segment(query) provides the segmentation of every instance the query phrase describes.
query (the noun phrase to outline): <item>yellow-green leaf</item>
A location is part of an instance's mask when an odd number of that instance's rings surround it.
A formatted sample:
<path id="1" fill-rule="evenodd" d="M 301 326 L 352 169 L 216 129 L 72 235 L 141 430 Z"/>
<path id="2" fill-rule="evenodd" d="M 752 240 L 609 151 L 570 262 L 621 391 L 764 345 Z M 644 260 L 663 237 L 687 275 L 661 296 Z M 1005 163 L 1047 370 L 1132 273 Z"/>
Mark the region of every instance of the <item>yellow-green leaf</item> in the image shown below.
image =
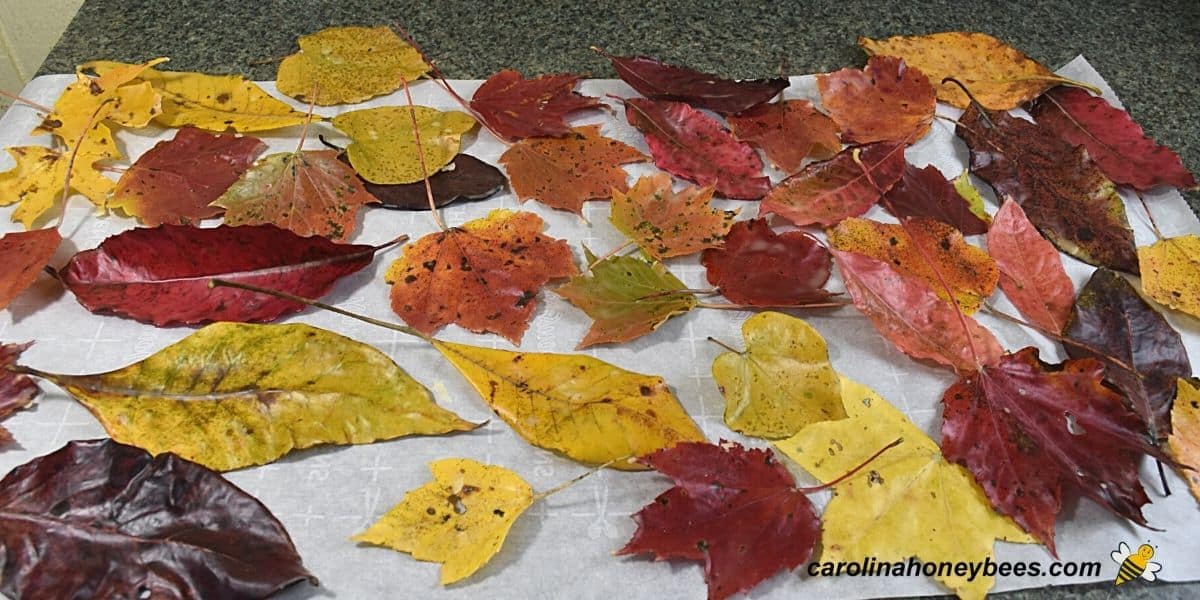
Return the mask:
<path id="1" fill-rule="evenodd" d="M 333 118 L 332 124 L 351 138 L 352 142 L 345 151 L 352 166 L 365 179 L 376 184 L 402 184 L 418 182 L 424 179 L 409 107 L 388 106 L 347 112 Z M 475 127 L 476 121 L 468 114 L 456 111 L 441 111 L 423 106 L 413 106 L 424 156 L 425 171 L 431 176 L 450 162 L 459 151 L 461 136 Z"/>
<path id="2" fill-rule="evenodd" d="M 589 356 L 507 351 L 433 340 L 433 344 L 468 381 L 499 416 L 531 444 L 561 453 L 582 463 L 595 465 L 613 462 L 613 469 L 644 470 L 643 466 L 624 459 L 640 457 L 683 441 L 704 441 L 704 436 L 682 407 L 662 378 L 630 372 Z"/>
<path id="3" fill-rule="evenodd" d="M 433 462 L 429 465 L 433 480 L 407 493 L 402 500 L 365 531 L 350 539 L 411 554 L 417 560 L 442 563 L 440 584 L 447 585 L 468 577 L 488 562 L 500 549 L 513 523 L 536 500 L 531 486 L 515 473 L 500 466 L 482 464 L 469 459 L 451 458 Z"/>
<path id="4" fill-rule="evenodd" d="M 821 334 L 803 320 L 776 312 L 762 312 L 744 321 L 742 328 L 746 348 L 744 352 L 725 352 L 716 357 L 712 365 L 713 377 L 726 401 L 725 422 L 732 429 L 751 436 L 774 439 L 792 436 L 805 426 L 819 422 L 845 418 L 838 376 L 829 361 L 826 343 Z"/>
<path id="5" fill-rule="evenodd" d="M 216 470 L 228 470 L 272 462 L 293 450 L 325 444 L 360 444 L 415 434 L 438 434 L 472 429 L 476 426 L 437 406 L 429 392 L 380 351 L 332 332 L 301 324 L 264 325 L 216 322 L 137 363 L 108 373 L 81 376 L 49 375 L 49 379 L 68 391 L 95 415 L 113 439 L 157 454 L 171 452 Z"/>
<path id="6" fill-rule="evenodd" d="M 954 187 L 958 195 L 966 201 L 971 212 L 986 223 L 990 224 L 992 219 L 985 209 L 984 200 L 977 188 L 970 182 L 969 171 L 964 170 L 958 177 L 954 179 Z"/>
<path id="7" fill-rule="evenodd" d="M 1137 248 L 1143 290 L 1149 297 L 1166 306 L 1200 318 L 1200 237 L 1191 234 L 1160 240 L 1149 246 Z"/>
<path id="8" fill-rule="evenodd" d="M 418 51 L 402 40 L 388 26 L 368 27 L 332 27 L 298 38 L 299 52 L 285 57 L 279 65 L 276 84 L 280 92 L 303 102 L 313 102 L 319 106 L 359 102 L 375 96 L 389 93 L 401 87 L 401 79 L 412 81 L 429 71 L 430 67 L 423 59 Z"/>
<path id="9" fill-rule="evenodd" d="M 777 448 L 823 482 L 829 482 L 849 472 L 879 449 L 900 438 L 901 442 L 854 475 L 833 486 L 834 495 L 824 511 L 821 561 L 859 562 L 869 557 L 881 562 L 907 561 L 910 556 L 927 563 L 947 561 L 982 561 L 992 558 L 995 539 L 1031 544 L 1033 540 L 1008 518 L 997 514 L 973 478 L 963 467 L 946 461 L 937 444 L 902 413 L 870 389 L 843 377 L 841 394 L 848 419 L 812 424 L 792 438 L 774 443 Z M 980 575 L 972 580 L 964 576 L 950 575 L 936 578 L 963 598 L 983 598 L 994 583 L 994 577 Z"/>

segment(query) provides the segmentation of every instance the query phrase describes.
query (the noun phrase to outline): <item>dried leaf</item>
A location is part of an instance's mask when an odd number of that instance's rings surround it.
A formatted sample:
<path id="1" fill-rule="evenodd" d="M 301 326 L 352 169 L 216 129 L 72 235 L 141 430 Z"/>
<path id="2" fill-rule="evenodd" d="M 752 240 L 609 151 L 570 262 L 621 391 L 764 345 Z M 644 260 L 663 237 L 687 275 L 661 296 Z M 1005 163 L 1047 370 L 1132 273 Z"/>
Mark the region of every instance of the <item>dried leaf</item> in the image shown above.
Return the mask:
<path id="1" fill-rule="evenodd" d="M 733 114 L 740 113 L 768 101 L 788 86 L 788 80 L 781 78 L 746 80 L 728 80 L 685 67 L 667 64 L 646 56 L 613 56 L 599 51 L 610 60 L 619 77 L 640 93 L 649 98 L 684 102 L 698 108 L 705 108 L 721 114 Z"/>
<path id="2" fill-rule="evenodd" d="M 572 135 L 560 138 L 531 138 L 515 143 L 498 159 L 508 172 L 513 191 L 522 202 L 533 199 L 557 209 L 569 211 L 581 215 L 583 203 L 588 200 L 609 198 L 614 190 L 621 192 L 627 191 L 627 174 L 619 165 L 646 161 L 647 157 L 632 147 L 613 139 L 600 135 L 600 125 L 589 125 L 571 129 Z"/>
<path id="3" fill-rule="evenodd" d="M 860 144 L 884 141 L 911 141 L 921 138 L 928 132 L 936 105 L 935 91 L 926 75 L 918 69 L 905 64 L 903 59 L 890 56 L 872 56 L 863 70 L 846 68 L 830 74 L 817 75 L 816 79 L 822 104 L 841 129 L 843 141 Z"/>
<path id="4" fill-rule="evenodd" d="M 21 344 L 0 343 L 0 421 L 31 404 L 40 391 L 36 383 L 29 375 L 10 370 L 16 363 L 21 354 L 31 346 L 32 342 Z M 14 441 L 11 435 L 5 428 L 0 427 L 0 450 Z"/>
<path id="5" fill-rule="evenodd" d="M 458 154 L 449 164 L 428 178 L 435 206 L 441 207 L 460 202 L 469 202 L 487 199 L 503 190 L 507 181 L 503 173 L 495 167 L 468 154 Z M 421 211 L 430 209 L 424 180 L 407 184 L 375 184 L 360 178 L 364 189 L 378 199 L 384 208 Z M 349 165 L 345 154 L 340 154 L 338 159 Z"/>
<path id="6" fill-rule="evenodd" d="M 328 105 L 357 103 L 372 97 L 392 92 L 400 88 L 402 79 L 412 81 L 431 70 L 419 51 L 403 41 L 387 26 L 367 27 L 332 27 L 298 38 L 299 51 L 284 58 L 279 65 L 276 84 L 279 91 L 298 100 L 324 106 Z"/>
<path id="7" fill-rule="evenodd" d="M 403 184 L 423 181 L 426 173 L 432 174 L 449 164 L 459 152 L 461 136 L 475 127 L 476 121 L 468 114 L 457 111 L 443 111 L 423 106 L 385 106 L 346 112 L 333 118 L 332 124 L 353 140 L 346 150 L 346 155 L 354 168 L 363 179 L 376 184 Z M 421 145 L 419 150 L 412 122 L 415 115 Z M 425 163 L 422 169 L 421 152 Z"/>
<path id="8" fill-rule="evenodd" d="M 832 226 L 846 218 L 863 214 L 902 177 L 905 165 L 903 144 L 878 143 L 866 146 L 847 148 L 828 161 L 810 164 L 798 173 L 780 182 L 763 200 L 759 208 L 759 216 L 776 213 L 797 225 L 813 225 Z"/>
<path id="9" fill-rule="evenodd" d="M 735 223 L 726 237 L 722 248 L 705 250 L 700 261 L 706 270 L 708 282 L 718 288 L 724 296 L 733 302 L 754 306 L 785 306 L 819 302 L 827 299 L 832 295 L 822 287 L 828 279 L 832 268 L 832 259 L 827 249 L 814 237 L 802 231 L 792 231 L 776 234 L 763 218 Z"/>
<path id="10" fill-rule="evenodd" d="M 737 138 L 760 148 L 775 167 L 789 173 L 799 170 L 805 157 L 822 160 L 832 157 L 841 149 L 837 125 L 828 117 L 814 108 L 807 100 L 791 99 L 758 106 L 727 118 L 730 127 Z"/>
<path id="11" fill-rule="evenodd" d="M 1036 325 L 1055 333 L 1061 332 L 1069 319 L 1075 296 L 1073 283 L 1066 273 L 1059 252 L 1035 230 L 1018 204 L 1008 199 L 997 213 L 987 236 L 988 249 L 1000 270 L 999 283 L 1009 299 L 1027 319 Z"/>
<path id="12" fill-rule="evenodd" d="M 0 310 L 7 308 L 14 298 L 34 283 L 56 251 L 63 238 L 54 227 L 21 232 L 10 232 L 0 237 L 0 264 L 4 265 L 0 272 Z"/>
<path id="13" fill-rule="evenodd" d="M 524 79 L 518 71 L 504 69 L 488 78 L 476 91 L 470 102 L 471 109 L 485 121 L 491 129 L 512 140 L 541 136 L 559 137 L 569 135 L 572 130 L 564 120 L 568 114 L 577 111 L 605 106 L 596 98 L 582 95 L 572 90 L 581 76 L 572 74 L 543 75 L 534 79 Z"/>
<path id="14" fill-rule="evenodd" d="M 754 437 L 777 439 L 793 436 L 804 427 L 813 423 L 845 418 L 838 376 L 829 361 L 827 346 L 823 337 L 805 321 L 781 313 L 765 312 L 755 315 L 743 322 L 742 329 L 746 350 L 742 352 L 725 352 L 716 357 L 712 365 L 713 378 L 726 401 L 724 420 L 731 429 Z"/>
<path id="15" fill-rule="evenodd" d="M 973 195 L 970 201 L 957 191 L 960 179 L 951 184 L 936 166 L 930 165 L 920 169 L 905 163 L 902 178 L 887 192 L 884 207 L 895 212 L 897 217 L 930 217 L 959 229 L 965 236 L 986 233 L 988 229 L 987 215 L 982 210 L 982 199 L 966 179 L 961 179 Z"/>
<path id="16" fill-rule="evenodd" d="M 38 146 L 20 146 L 5 149 L 16 162 L 14 169 L 0 173 L 0 206 L 20 203 L 10 216 L 13 222 L 21 222 L 27 229 L 32 229 L 40 217 L 57 204 L 62 198 L 63 185 L 66 180 L 70 152 L 64 153 Z M 75 165 L 71 170 L 70 186 L 72 191 L 82 194 L 97 205 L 102 205 L 114 187 L 115 183 L 87 165 L 117 156 L 110 150 L 111 145 L 99 143 L 106 138 L 88 136 L 83 139 L 76 155 Z M 99 122 L 96 127 L 108 127 Z"/>
<path id="17" fill-rule="evenodd" d="M 1167 441 L 1166 449 L 1170 456 L 1181 464 L 1191 466 L 1192 470 L 1176 467 L 1177 473 L 1186 481 L 1193 496 L 1200 502 L 1200 472 L 1195 470 L 1200 463 L 1200 384 L 1196 380 L 1180 378 L 1177 382 L 1177 394 L 1172 411 L 1172 433 Z"/>
<path id="18" fill-rule="evenodd" d="M 1157 240 L 1153 245 L 1138 248 L 1138 258 L 1143 292 L 1152 299 L 1171 308 L 1182 311 L 1195 317 L 1200 317 L 1200 237 L 1190 234 Z"/>
<path id="19" fill-rule="evenodd" d="M 964 170 L 954 181 L 954 189 L 962 199 L 966 201 L 972 213 L 981 220 L 987 223 L 991 223 L 991 217 L 985 209 L 983 197 L 978 190 L 972 183 L 970 179 L 970 170 Z"/>
<path id="20" fill-rule="evenodd" d="M 658 260 L 692 254 L 708 248 L 720 247 L 738 212 L 717 210 L 710 207 L 713 191 L 711 187 L 699 188 L 687 186 L 677 192 L 673 191 L 671 177 L 664 173 L 641 177 L 626 194 L 614 189 L 610 219 L 618 231 L 637 243 L 643 252 Z"/>

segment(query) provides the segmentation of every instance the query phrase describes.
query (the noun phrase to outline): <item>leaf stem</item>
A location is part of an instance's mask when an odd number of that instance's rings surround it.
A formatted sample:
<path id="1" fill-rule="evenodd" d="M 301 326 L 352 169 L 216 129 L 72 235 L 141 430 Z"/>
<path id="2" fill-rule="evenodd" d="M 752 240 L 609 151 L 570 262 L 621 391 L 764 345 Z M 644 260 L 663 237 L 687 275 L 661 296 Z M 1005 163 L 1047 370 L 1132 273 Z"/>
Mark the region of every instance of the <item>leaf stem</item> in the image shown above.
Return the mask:
<path id="1" fill-rule="evenodd" d="M 16 102 L 22 103 L 39 111 L 48 114 L 52 113 L 53 109 L 27 99 L 15 94 L 0 90 L 0 96 L 6 97 Z"/>
<path id="2" fill-rule="evenodd" d="M 377 252 L 408 241 L 409 237 L 407 234 L 402 234 L 387 242 L 373 247 L 373 249 Z"/>
<path id="3" fill-rule="evenodd" d="M 824 490 L 835 486 L 851 477 L 887 451 L 897 446 L 903 442 L 903 438 L 898 438 L 881 448 L 850 471 L 829 482 L 817 486 L 809 487 L 802 487 L 796 488 L 801 492 L 807 494 Z"/>
<path id="4" fill-rule="evenodd" d="M 1020 325 L 1038 332 L 1062 344 L 1080 348 L 1104 357 L 1105 360 L 1120 368 L 1128 370 L 1140 378 L 1144 378 L 1140 372 L 1134 369 L 1123 361 L 1091 346 L 1069 338 L 1004 312 L 989 303 L 985 302 L 981 305 L 992 316 Z"/>
<path id="5" fill-rule="evenodd" d="M 846 306 L 853 303 L 848 300 L 829 300 L 831 301 L 796 304 L 780 304 L 774 305 L 770 304 L 760 305 L 738 304 L 730 303 L 726 304 L 716 303 L 710 303 L 698 301 L 696 306 L 700 308 L 723 310 L 751 310 L 774 309 L 799 309 L 822 308 L 834 308 Z"/>
<path id="6" fill-rule="evenodd" d="M 110 98 L 101 103 L 90 116 L 89 120 L 70 151 L 68 158 L 61 199 L 62 205 L 55 229 L 60 228 L 65 220 L 67 205 L 70 195 L 70 186 L 75 160 L 86 137 L 95 125 L 101 112 L 113 99 Z"/>
<path id="7" fill-rule="evenodd" d="M 974 96 L 964 83 L 952 77 L 947 77 L 942 79 L 941 84 L 952 83 L 958 86 L 967 96 L 971 104 L 974 105 L 989 128 L 993 128 L 996 126 L 988 114 L 988 109 L 981 104 Z"/>
<path id="8" fill-rule="evenodd" d="M 590 271 L 600 263 L 613 257 L 636 245 L 636 242 L 629 240 L 624 243 L 592 261 L 584 270 L 584 272 Z"/>
<path id="9" fill-rule="evenodd" d="M 415 106 L 406 77 L 400 77 L 407 101 L 409 114 L 418 158 L 422 173 L 422 178 L 424 185 L 431 215 L 437 226 L 443 231 L 449 231 L 438 210 L 433 194 L 424 152 L 415 111 Z"/>
<path id="10" fill-rule="evenodd" d="M 730 352 L 741 354 L 743 351 L 736 349 L 730 345 L 722 341 L 711 336 L 707 336 L 707 341 L 714 343 Z"/>
<path id="11" fill-rule="evenodd" d="M 716 295 L 720 293 L 717 289 L 693 289 L 683 288 L 681 289 L 675 289 L 659 291 L 638 298 L 634 301 L 650 300 L 680 294 L 705 295 Z"/>
<path id="12" fill-rule="evenodd" d="M 295 154 L 299 154 L 302 150 L 307 137 L 308 131 L 313 119 L 313 117 L 318 89 L 318 86 L 314 83 L 311 97 L 313 100 L 309 103 L 309 107 L 307 112 L 306 117 L 295 153 Z"/>
<path id="13" fill-rule="evenodd" d="M 627 460 L 631 457 L 625 457 L 614 459 L 598 466 L 556 486 L 536 494 L 532 497 L 532 502 L 537 502 L 566 489 L 573 486 L 581 481 L 621 460 Z"/>
<path id="14" fill-rule="evenodd" d="M 1153 232 L 1159 241 L 1165 241 L 1166 238 L 1163 235 L 1157 224 L 1155 219 L 1149 207 L 1140 191 L 1135 190 L 1135 194 L 1138 198 L 1143 208 L 1146 213 Z"/>

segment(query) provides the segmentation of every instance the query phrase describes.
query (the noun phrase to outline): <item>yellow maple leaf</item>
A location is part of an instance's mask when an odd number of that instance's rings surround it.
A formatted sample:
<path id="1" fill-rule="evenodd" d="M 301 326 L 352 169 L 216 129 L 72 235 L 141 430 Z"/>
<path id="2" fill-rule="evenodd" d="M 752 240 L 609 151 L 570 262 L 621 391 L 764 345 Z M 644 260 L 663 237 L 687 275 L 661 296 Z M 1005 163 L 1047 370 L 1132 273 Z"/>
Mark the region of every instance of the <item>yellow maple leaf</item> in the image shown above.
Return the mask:
<path id="1" fill-rule="evenodd" d="M 23 146 L 5 149 L 16 162 L 14 169 L 0 173 L 0 206 L 20 204 L 13 212 L 11 217 L 13 221 L 20 222 L 28 229 L 33 229 L 36 221 L 60 200 L 70 158 L 67 154 L 39 146 Z M 112 144 L 103 145 L 104 136 L 85 137 L 79 145 L 69 184 L 72 190 L 79 192 L 100 206 L 115 187 L 115 183 L 90 166 L 97 161 L 112 157 Z M 97 127 L 107 128 L 101 123 Z"/>
<path id="2" fill-rule="evenodd" d="M 368 181 L 378 184 L 404 184 L 422 181 L 426 174 L 431 176 L 451 161 L 458 153 L 462 135 L 476 126 L 476 120 L 466 113 L 455 111 L 443 111 L 423 106 L 402 107 L 390 106 L 346 112 L 334 118 L 332 124 L 351 138 L 352 142 L 346 149 L 347 157 L 358 174 Z M 413 113 L 416 119 L 426 168 L 423 172 L 412 123 Z"/>
<path id="3" fill-rule="evenodd" d="M 1149 297 L 1166 306 L 1200 318 L 1200 237 L 1191 234 L 1171 238 L 1161 239 L 1149 246 L 1137 248 L 1143 290 Z"/>
<path id="4" fill-rule="evenodd" d="M 1167 449 L 1171 456 L 1180 463 L 1196 469 L 1200 469 L 1200 390 L 1197 380 L 1181 379 L 1177 379 L 1177 393 L 1171 413 L 1172 434 L 1167 441 Z M 1193 496 L 1200 502 L 1200 471 L 1176 468 L 1177 473 L 1186 481 Z"/>
<path id="5" fill-rule="evenodd" d="M 402 40 L 388 26 L 368 27 L 332 27 L 298 38 L 299 51 L 283 59 L 279 65 L 276 84 L 280 92 L 303 102 L 311 102 L 322 106 L 357 102 L 394 91 L 401 87 L 401 79 L 412 81 L 429 71 L 430 67 L 421 56 L 420 52 Z"/>

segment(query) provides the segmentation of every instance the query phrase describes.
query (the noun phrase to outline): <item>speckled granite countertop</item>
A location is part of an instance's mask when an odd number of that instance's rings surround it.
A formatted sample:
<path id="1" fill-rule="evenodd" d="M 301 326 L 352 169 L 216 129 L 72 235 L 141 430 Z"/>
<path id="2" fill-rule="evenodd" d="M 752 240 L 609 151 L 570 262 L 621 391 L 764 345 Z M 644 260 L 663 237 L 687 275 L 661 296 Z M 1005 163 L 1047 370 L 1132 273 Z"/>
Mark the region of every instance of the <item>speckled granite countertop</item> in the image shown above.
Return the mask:
<path id="1" fill-rule="evenodd" d="M 731 77 L 769 76 L 785 65 L 790 75 L 862 65 L 866 56 L 854 45 L 857 36 L 881 37 L 959 29 L 984 31 L 997 36 L 1053 69 L 1082 53 L 1108 81 L 1149 135 L 1179 151 L 1188 169 L 1200 172 L 1200 1 L 1192 0 L 1148 0 L 1055 2 L 832 0 L 805 2 L 716 2 L 699 0 L 622 2 L 606 0 L 536 2 L 304 0 L 243 2 L 135 0 L 87 0 L 38 73 L 72 73 L 75 64 L 91 59 L 140 61 L 157 56 L 170 56 L 170 69 L 243 74 L 254 79 L 274 79 L 275 60 L 295 50 L 295 37 L 330 25 L 402 23 L 452 78 L 483 78 L 506 66 L 530 74 L 573 70 L 597 77 L 615 77 L 608 62 L 587 49 L 598 44 L 617 54 L 641 53 Z M 1109 583 L 997 594 L 1011 600 L 1030 598 L 1200 598 L 1200 584 L 1149 584 L 1138 580 L 1116 589 Z M 1200 193 L 1185 193 L 1192 208 L 1200 213 Z"/>

